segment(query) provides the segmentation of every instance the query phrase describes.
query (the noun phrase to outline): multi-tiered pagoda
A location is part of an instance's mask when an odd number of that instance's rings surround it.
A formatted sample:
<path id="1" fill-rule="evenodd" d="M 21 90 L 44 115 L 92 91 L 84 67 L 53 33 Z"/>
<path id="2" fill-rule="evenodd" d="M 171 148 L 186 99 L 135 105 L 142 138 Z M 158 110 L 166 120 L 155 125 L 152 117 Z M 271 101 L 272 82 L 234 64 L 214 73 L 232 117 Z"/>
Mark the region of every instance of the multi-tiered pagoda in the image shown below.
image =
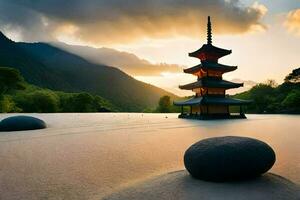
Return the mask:
<path id="1" fill-rule="evenodd" d="M 246 118 L 243 110 L 243 106 L 250 103 L 250 101 L 235 99 L 226 97 L 226 90 L 234 88 L 238 88 L 243 86 L 243 83 L 235 83 L 221 79 L 223 74 L 229 72 L 236 70 L 238 66 L 230 66 L 217 63 L 219 59 L 227 55 L 231 54 L 231 50 L 219 48 L 212 45 L 212 33 L 210 17 L 208 17 L 207 32 L 207 44 L 205 44 L 198 50 L 189 54 L 190 57 L 200 58 L 201 64 L 184 70 L 184 72 L 197 76 L 197 82 L 179 86 L 180 89 L 195 91 L 195 96 L 188 100 L 181 102 L 174 102 L 174 105 L 181 106 L 181 113 L 178 117 L 185 118 L 207 119 L 224 118 Z M 234 106 L 239 108 L 238 113 L 230 114 L 230 106 Z M 185 113 L 183 107 L 185 106 L 189 106 L 189 112 Z"/>

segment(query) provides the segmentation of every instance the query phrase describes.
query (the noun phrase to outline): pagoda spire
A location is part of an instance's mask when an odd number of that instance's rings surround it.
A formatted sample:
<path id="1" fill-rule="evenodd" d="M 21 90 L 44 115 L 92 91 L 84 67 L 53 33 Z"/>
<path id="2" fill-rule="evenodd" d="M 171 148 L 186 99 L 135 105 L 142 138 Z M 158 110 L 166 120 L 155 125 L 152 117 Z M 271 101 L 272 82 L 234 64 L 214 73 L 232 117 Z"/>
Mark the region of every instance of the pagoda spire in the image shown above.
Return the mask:
<path id="1" fill-rule="evenodd" d="M 212 45 L 212 32 L 211 23 L 210 16 L 208 16 L 207 31 L 207 43 L 208 45 Z"/>

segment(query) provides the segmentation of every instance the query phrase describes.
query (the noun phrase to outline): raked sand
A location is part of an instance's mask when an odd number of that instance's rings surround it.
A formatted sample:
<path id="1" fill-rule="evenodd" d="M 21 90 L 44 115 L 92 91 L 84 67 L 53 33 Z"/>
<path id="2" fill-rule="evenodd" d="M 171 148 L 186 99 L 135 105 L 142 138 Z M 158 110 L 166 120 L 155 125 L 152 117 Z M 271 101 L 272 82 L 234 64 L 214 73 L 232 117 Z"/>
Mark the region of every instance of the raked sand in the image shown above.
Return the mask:
<path id="1" fill-rule="evenodd" d="M 141 184 L 156 177 L 164 176 L 168 173 L 184 169 L 182 158 L 185 151 L 189 146 L 200 139 L 217 136 L 234 135 L 253 137 L 264 141 L 274 148 L 277 156 L 277 160 L 271 172 L 284 177 L 295 183 L 300 184 L 300 116 L 284 115 L 248 115 L 248 120 L 234 120 L 202 121 L 178 119 L 176 114 L 170 114 L 109 113 L 105 114 L 32 114 L 48 123 L 49 128 L 41 130 L 18 132 L 0 132 L 0 200 L 28 199 L 32 200 L 39 199 L 100 199 L 137 184 Z M 0 115 L 1 119 L 11 115 Z"/>
<path id="2" fill-rule="evenodd" d="M 118 192 L 116 192 L 104 198 L 106 200 L 157 200 L 155 199 L 164 200 L 236 200 L 268 200 L 266 199 L 275 200 L 300 200 L 300 187 L 288 180 L 276 175 L 269 173 L 255 179 L 246 181 L 218 183 L 201 181 L 190 177 L 186 171 L 176 171 L 178 172 L 169 173 L 144 182 L 139 183 L 131 186 Z"/>

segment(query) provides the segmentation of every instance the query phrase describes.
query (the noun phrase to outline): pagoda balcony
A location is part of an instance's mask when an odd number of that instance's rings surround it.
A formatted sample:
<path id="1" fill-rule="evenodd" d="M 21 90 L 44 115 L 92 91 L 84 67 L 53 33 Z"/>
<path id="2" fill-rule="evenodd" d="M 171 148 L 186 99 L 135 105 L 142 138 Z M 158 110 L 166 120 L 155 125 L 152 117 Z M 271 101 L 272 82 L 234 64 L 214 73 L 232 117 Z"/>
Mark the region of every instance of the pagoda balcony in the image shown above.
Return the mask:
<path id="1" fill-rule="evenodd" d="M 193 67 L 185 69 L 184 70 L 185 73 L 194 74 L 195 74 L 202 70 L 205 71 L 211 70 L 214 71 L 219 71 L 223 73 L 229 72 L 233 71 L 237 69 L 237 66 L 232 66 L 220 64 L 219 63 L 203 61 L 202 63 Z"/>
<path id="2" fill-rule="evenodd" d="M 205 77 L 207 78 L 202 78 L 200 79 L 196 82 L 184 85 L 179 86 L 180 89 L 188 90 L 192 90 L 198 88 L 204 88 L 202 87 L 209 88 L 223 88 L 225 89 L 238 88 L 243 86 L 243 83 L 236 83 L 220 79 L 218 79 L 210 77 Z"/>
<path id="3" fill-rule="evenodd" d="M 222 105 L 235 106 L 246 105 L 251 103 L 252 101 L 236 99 L 227 97 L 222 98 L 218 97 L 206 96 L 202 96 L 200 97 L 196 97 L 189 99 L 185 101 L 178 102 L 174 102 L 174 105 L 179 106 L 184 106 L 201 105 Z"/>
<path id="4" fill-rule="evenodd" d="M 218 59 L 227 55 L 231 54 L 232 52 L 232 50 L 229 50 L 217 47 L 211 44 L 204 44 L 201 48 L 194 52 L 190 53 L 189 54 L 190 57 L 194 57 L 198 58 L 202 61 L 213 61 L 217 62 Z"/>

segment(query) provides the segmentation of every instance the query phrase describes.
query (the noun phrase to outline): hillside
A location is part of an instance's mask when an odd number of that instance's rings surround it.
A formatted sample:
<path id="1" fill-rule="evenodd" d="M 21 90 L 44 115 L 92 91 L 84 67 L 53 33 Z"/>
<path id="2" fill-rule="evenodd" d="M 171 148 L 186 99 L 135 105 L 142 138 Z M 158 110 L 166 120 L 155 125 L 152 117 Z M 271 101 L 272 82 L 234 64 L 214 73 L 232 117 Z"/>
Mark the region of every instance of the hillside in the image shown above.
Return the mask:
<path id="1" fill-rule="evenodd" d="M 0 113 L 11 113 L 9 112 L 17 113 L 21 112 L 28 113 L 39 113 L 72 112 L 108 112 L 117 111 L 117 108 L 109 102 L 101 97 L 96 95 L 91 95 L 85 92 L 79 93 L 67 93 L 59 91 L 59 92 L 47 89 L 45 89 L 26 83 L 24 79 L 18 70 L 12 68 L 4 67 L 0 67 Z"/>
<path id="2" fill-rule="evenodd" d="M 116 68 L 92 63 L 76 55 L 67 52 L 58 48 L 45 43 L 17 43 L 10 40 L 0 33 L 0 66 L 12 67 L 18 69 L 24 77 L 27 82 L 42 87 L 69 92 L 88 92 L 92 94 L 99 95 L 108 100 L 115 105 L 122 111 L 141 111 L 147 108 L 152 108 L 156 106 L 158 101 L 161 96 L 166 95 L 176 98 L 176 96 L 157 87 L 138 81 Z"/>

